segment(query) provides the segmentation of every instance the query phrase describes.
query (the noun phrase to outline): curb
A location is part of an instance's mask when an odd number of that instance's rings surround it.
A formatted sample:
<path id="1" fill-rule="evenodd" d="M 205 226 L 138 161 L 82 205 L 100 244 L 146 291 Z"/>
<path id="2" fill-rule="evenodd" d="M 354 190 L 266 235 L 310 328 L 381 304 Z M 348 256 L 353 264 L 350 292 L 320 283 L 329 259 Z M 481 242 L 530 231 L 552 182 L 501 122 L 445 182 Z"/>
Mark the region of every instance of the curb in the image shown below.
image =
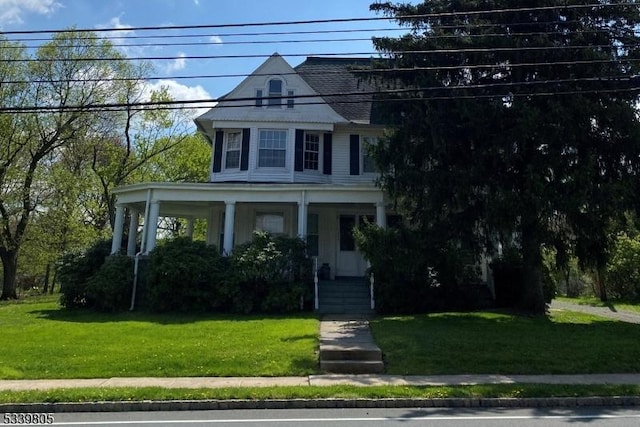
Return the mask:
<path id="1" fill-rule="evenodd" d="M 147 401 L 132 402 L 128 401 L 88 402 L 72 403 L 68 402 L 52 403 L 30 403 L 0 404 L 0 413 L 30 413 L 99 412 L 156 411 L 233 410 L 260 409 L 311 409 L 334 408 L 409 408 L 456 407 L 477 408 L 481 407 L 492 408 L 537 408 L 560 407 L 629 407 L 640 406 L 640 396 L 616 396 L 614 397 L 564 397 L 542 398 L 473 398 L 377 399 L 293 399 L 271 400 L 201 400 Z"/>

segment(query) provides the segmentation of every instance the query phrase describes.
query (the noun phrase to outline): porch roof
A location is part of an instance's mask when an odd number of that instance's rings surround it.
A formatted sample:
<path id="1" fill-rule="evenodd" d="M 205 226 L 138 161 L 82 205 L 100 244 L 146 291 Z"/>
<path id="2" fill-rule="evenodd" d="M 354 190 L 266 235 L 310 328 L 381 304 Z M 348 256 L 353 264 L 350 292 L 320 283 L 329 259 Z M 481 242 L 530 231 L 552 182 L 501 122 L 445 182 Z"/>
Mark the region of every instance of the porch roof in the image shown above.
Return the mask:
<path id="1" fill-rule="evenodd" d="M 113 190 L 119 204 L 139 209 L 143 209 L 147 201 L 160 203 L 165 208 L 160 210 L 167 215 L 171 213 L 188 212 L 195 216 L 202 214 L 210 207 L 219 203 L 250 203 L 343 204 L 375 204 L 384 203 L 384 195 L 381 189 L 369 185 L 309 184 L 256 183 L 171 183 L 151 182 L 119 187 Z"/>

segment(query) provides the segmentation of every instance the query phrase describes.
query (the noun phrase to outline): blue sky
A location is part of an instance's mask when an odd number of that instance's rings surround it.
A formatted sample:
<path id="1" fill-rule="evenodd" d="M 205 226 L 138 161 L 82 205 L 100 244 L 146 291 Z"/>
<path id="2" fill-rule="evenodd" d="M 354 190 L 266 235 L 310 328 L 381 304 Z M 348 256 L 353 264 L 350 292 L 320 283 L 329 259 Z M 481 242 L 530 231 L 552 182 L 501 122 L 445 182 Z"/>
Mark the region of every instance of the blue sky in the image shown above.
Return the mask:
<path id="1" fill-rule="evenodd" d="M 394 24 L 386 20 L 358 22 L 280 26 L 229 28 L 170 31 L 135 31 L 130 28 L 149 26 L 209 25 L 373 17 L 377 16 L 369 11 L 370 0 L 117 0 L 0 0 L 0 31 L 44 30 L 63 29 L 72 26 L 91 29 L 120 28 L 122 32 L 109 34 L 119 36 L 198 34 L 197 38 L 131 39 L 112 39 L 129 57 L 148 56 L 167 56 L 176 58 L 172 60 L 154 61 L 155 70 L 154 75 L 168 78 L 154 83 L 168 86 L 176 99 L 203 99 L 216 98 L 228 92 L 241 81 L 241 77 L 229 78 L 178 79 L 177 76 L 196 75 L 247 74 L 259 66 L 266 58 L 208 59 L 185 59 L 180 56 L 199 55 L 269 55 L 278 51 L 294 66 L 303 61 L 304 57 L 286 57 L 286 54 L 309 54 L 363 52 L 374 52 L 370 39 L 372 35 L 403 34 L 397 31 L 377 31 L 300 35 L 271 35 L 235 36 L 230 34 L 263 32 L 372 29 L 394 28 Z M 126 46 L 135 43 L 150 44 L 156 42 L 168 43 L 187 42 L 205 42 L 210 44 L 197 46 Z M 286 43 L 287 40 L 309 40 L 362 39 L 368 40 L 297 43 Z M 9 39 L 22 38 L 27 36 L 8 34 Z"/>

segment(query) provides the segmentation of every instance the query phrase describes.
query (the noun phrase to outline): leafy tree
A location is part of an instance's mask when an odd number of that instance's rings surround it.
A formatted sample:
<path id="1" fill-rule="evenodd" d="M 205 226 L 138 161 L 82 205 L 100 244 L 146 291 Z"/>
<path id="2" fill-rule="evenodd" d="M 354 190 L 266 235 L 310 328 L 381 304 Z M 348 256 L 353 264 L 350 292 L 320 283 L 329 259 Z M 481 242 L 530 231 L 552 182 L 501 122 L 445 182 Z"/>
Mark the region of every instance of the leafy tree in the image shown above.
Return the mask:
<path id="1" fill-rule="evenodd" d="M 570 0 L 560 3 L 555 0 L 455 0 L 426 0 L 418 4 L 374 3 L 370 9 L 384 14 L 409 28 L 409 33 L 399 39 L 385 38 L 373 39 L 384 58 L 377 66 L 389 69 L 373 76 L 381 86 L 395 91 L 381 106 L 391 124 L 388 136 L 372 150 L 382 174 L 380 182 L 419 231 L 473 243 L 477 251 L 512 242 L 522 255 L 524 277 L 520 308 L 542 314 L 545 307 L 542 288 L 542 247 L 555 247 L 559 253 L 575 253 L 584 264 L 604 268 L 608 249 L 607 227 L 613 217 L 638 201 L 636 191 L 640 166 L 640 128 L 636 106 L 638 98 L 637 78 L 640 50 L 638 31 L 640 12 L 637 2 Z"/>
<path id="2" fill-rule="evenodd" d="M 101 61 L 94 58 L 120 58 L 121 56 L 110 43 L 87 34 L 70 31 L 57 34 L 51 41 L 43 45 L 31 56 L 21 47 L 1 39 L 0 80 L 1 84 L 0 137 L 0 256 L 3 267 L 3 284 L 2 299 L 11 299 L 17 296 L 15 287 L 18 258 L 30 220 L 46 196 L 45 179 L 48 171 L 67 147 L 101 132 L 111 119 L 108 113 L 97 111 L 90 107 L 113 99 L 117 86 L 114 76 L 122 76 L 124 61 Z"/>

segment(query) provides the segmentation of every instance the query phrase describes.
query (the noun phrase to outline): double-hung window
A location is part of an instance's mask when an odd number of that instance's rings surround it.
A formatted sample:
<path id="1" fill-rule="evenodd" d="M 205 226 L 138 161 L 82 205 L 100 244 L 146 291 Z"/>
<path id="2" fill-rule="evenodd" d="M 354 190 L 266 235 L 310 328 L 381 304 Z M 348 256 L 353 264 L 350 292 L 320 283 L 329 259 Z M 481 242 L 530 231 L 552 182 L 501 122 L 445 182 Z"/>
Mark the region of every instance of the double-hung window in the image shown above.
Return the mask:
<path id="1" fill-rule="evenodd" d="M 366 137 L 366 136 L 362 138 L 363 143 L 361 148 L 362 152 L 362 173 L 377 173 L 377 168 L 374 159 L 370 156 L 369 151 L 371 147 L 376 145 L 378 141 L 376 137 Z"/>
<path id="2" fill-rule="evenodd" d="M 284 168 L 286 164 L 287 130 L 261 129 L 259 133 L 258 162 L 258 167 L 275 167 Z"/>
<path id="3" fill-rule="evenodd" d="M 280 107 L 282 104 L 283 83 L 282 80 L 276 79 L 271 79 L 268 83 L 268 107 Z"/>
<path id="4" fill-rule="evenodd" d="M 319 170 L 320 137 L 319 134 L 315 133 L 305 133 L 304 150 L 304 170 Z"/>
<path id="5" fill-rule="evenodd" d="M 225 157 L 225 169 L 238 169 L 240 166 L 241 140 L 242 138 L 241 132 L 228 132 L 227 135 Z"/>

